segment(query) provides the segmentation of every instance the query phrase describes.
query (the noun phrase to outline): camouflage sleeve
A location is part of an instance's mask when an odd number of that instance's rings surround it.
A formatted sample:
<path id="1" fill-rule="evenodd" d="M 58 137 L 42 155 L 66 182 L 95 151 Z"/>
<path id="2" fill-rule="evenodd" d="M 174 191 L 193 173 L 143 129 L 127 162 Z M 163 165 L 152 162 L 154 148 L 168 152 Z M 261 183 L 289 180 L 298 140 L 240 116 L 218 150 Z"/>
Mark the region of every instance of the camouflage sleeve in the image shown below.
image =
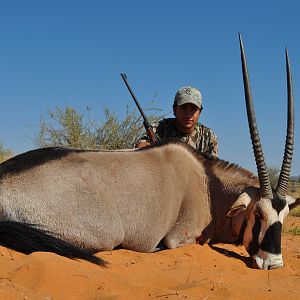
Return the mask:
<path id="1" fill-rule="evenodd" d="M 218 139 L 214 132 L 211 130 L 210 129 L 210 134 L 209 151 L 209 155 L 213 156 L 214 157 L 218 157 Z"/>

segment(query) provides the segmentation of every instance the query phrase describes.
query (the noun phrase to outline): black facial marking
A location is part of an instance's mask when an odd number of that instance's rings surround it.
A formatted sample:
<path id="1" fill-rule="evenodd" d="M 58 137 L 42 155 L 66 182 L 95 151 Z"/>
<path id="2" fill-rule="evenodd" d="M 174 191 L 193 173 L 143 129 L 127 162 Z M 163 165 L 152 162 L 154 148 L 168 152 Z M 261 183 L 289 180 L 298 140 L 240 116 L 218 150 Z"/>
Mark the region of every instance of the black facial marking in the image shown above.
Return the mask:
<path id="1" fill-rule="evenodd" d="M 255 221 L 255 223 L 252 229 L 252 240 L 249 244 L 249 248 L 248 251 L 251 256 L 257 253 L 259 249 L 259 242 L 258 244 L 259 235 L 261 228 L 261 220 L 259 216 L 256 216 Z"/>
<path id="2" fill-rule="evenodd" d="M 272 199 L 271 204 L 272 202 L 272 207 L 276 210 L 278 214 L 283 210 L 287 203 L 286 204 L 286 200 L 282 199 L 277 197 L 277 198 Z"/>
<path id="3" fill-rule="evenodd" d="M 280 254 L 281 252 L 281 236 L 282 224 L 279 222 L 275 222 L 277 223 L 272 224 L 267 230 L 262 242 L 260 245 L 260 249 L 267 252 L 274 254 Z"/>

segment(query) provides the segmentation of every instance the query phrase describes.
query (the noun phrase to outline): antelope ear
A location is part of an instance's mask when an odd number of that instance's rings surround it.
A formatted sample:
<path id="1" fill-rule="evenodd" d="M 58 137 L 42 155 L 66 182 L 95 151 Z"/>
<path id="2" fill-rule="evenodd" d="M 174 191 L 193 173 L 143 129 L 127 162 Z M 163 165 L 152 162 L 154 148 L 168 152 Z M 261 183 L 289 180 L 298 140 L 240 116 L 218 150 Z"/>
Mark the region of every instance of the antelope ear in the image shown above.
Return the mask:
<path id="1" fill-rule="evenodd" d="M 234 217 L 240 214 L 241 212 L 246 210 L 246 206 L 244 205 L 239 205 L 241 206 L 233 207 L 232 207 L 227 211 L 226 216 L 227 217 L 233 218 Z"/>
<path id="2" fill-rule="evenodd" d="M 289 206 L 289 209 L 292 210 L 292 209 L 297 207 L 300 203 L 300 198 L 295 199 L 295 198 L 289 195 L 287 195 L 286 198 L 286 200 Z"/>
<path id="3" fill-rule="evenodd" d="M 227 210 L 226 216 L 231 218 L 236 216 L 246 209 L 250 203 L 251 201 L 251 197 L 254 194 L 248 191 L 246 191 L 239 195 L 239 196 L 228 211 Z"/>

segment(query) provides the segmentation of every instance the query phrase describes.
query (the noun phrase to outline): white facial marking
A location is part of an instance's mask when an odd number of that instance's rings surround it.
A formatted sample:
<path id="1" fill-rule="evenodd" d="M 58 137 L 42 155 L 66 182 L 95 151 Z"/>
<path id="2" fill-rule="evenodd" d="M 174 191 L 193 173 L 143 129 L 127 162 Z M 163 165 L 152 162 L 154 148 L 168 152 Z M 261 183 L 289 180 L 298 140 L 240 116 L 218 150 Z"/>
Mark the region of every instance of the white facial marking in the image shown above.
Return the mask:
<path id="1" fill-rule="evenodd" d="M 273 254 L 260 250 L 259 250 L 258 254 L 253 256 L 253 260 L 254 260 L 258 268 L 263 270 L 272 269 L 278 268 L 283 266 L 282 254 Z"/>

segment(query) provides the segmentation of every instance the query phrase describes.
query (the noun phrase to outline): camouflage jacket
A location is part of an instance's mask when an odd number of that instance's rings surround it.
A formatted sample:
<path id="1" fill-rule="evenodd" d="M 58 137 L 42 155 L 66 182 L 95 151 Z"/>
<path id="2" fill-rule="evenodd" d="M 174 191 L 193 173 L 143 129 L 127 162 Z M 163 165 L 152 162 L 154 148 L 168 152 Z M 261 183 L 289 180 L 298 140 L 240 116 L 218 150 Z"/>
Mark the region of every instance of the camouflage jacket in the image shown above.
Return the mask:
<path id="1" fill-rule="evenodd" d="M 209 156 L 218 157 L 218 141 L 217 137 L 211 129 L 206 127 L 201 124 L 196 124 L 194 131 L 190 134 L 185 134 L 178 131 L 175 125 L 175 118 L 168 118 L 152 124 L 153 130 L 154 132 L 160 140 L 170 138 L 177 138 L 191 146 L 201 153 L 203 153 Z M 141 137 L 139 142 L 148 141 L 150 140 L 146 134 Z"/>

